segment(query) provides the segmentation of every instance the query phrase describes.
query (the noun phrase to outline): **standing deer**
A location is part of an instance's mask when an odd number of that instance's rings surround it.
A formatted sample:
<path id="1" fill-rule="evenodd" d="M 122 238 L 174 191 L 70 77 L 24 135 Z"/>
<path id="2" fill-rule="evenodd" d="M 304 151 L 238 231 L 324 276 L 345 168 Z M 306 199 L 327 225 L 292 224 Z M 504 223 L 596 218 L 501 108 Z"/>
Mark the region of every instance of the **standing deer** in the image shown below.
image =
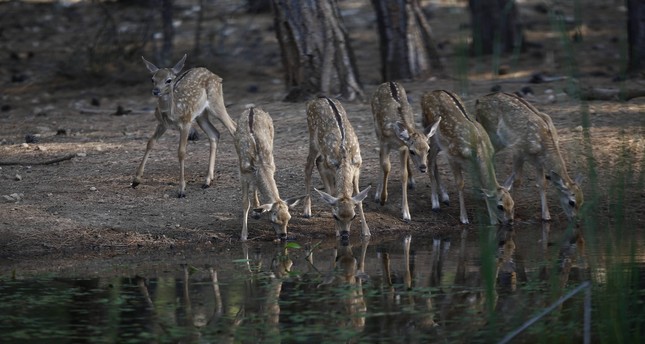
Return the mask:
<path id="1" fill-rule="evenodd" d="M 561 205 L 569 220 L 574 219 L 583 203 L 583 193 L 580 187 L 580 177 L 573 181 L 568 175 L 565 163 L 560 152 L 557 131 L 548 115 L 539 111 L 525 100 L 515 95 L 506 93 L 497 93 L 478 98 L 476 108 L 476 118 L 487 131 L 496 152 L 508 147 L 511 151 L 513 162 L 513 172 L 506 183 L 515 181 L 516 185 L 521 184 L 522 168 L 526 160 L 535 167 L 537 185 L 539 189 L 542 211 L 541 215 L 543 220 L 551 220 L 547 203 L 546 192 L 547 179 L 551 180 L 559 192 Z"/>
<path id="2" fill-rule="evenodd" d="M 362 161 L 357 137 L 340 102 L 326 97 L 322 97 L 309 102 L 307 106 L 307 119 L 310 142 L 308 155 L 305 171 L 305 181 L 306 191 L 304 217 L 311 217 L 311 180 L 314 164 L 316 164 L 326 192 L 316 189 L 323 200 L 332 206 L 332 213 L 335 220 L 336 236 L 341 235 L 345 236 L 349 235 L 351 224 L 356 215 L 355 208 L 358 204 L 359 213 L 362 227 L 362 236 L 371 236 L 363 211 L 362 202 L 367 196 L 371 185 L 359 192 L 359 178 Z"/>
<path id="3" fill-rule="evenodd" d="M 430 149 L 428 142 L 436 131 L 439 121 L 425 128 L 423 133 L 415 128 L 412 111 L 407 99 L 406 91 L 400 84 L 393 82 L 388 82 L 380 85 L 375 92 L 371 101 L 372 112 L 374 117 L 376 135 L 380 144 L 380 163 L 382 171 L 382 179 L 377 188 L 375 199 L 383 206 L 388 198 L 387 185 L 391 166 L 389 156 L 391 149 L 398 149 L 400 154 L 402 191 L 401 207 L 403 220 L 411 221 L 407 198 L 407 186 L 414 187 L 414 181 L 409 163 L 410 159 L 421 173 L 427 173 L 427 156 Z"/>
<path id="4" fill-rule="evenodd" d="M 246 242 L 248 235 L 247 221 L 251 202 L 249 198 L 250 193 L 253 193 L 254 213 L 260 214 L 269 211 L 270 221 L 279 239 L 286 240 L 288 223 L 291 217 L 289 209 L 296 205 L 301 198 L 281 199 L 274 179 L 275 167 L 273 153 L 273 146 L 274 130 L 272 120 L 269 114 L 258 108 L 251 107 L 239 117 L 237 130 L 234 135 L 234 141 L 239 160 L 240 177 L 242 192 L 242 204 L 243 210 L 241 240 Z M 267 199 L 268 203 L 260 205 L 258 191 Z"/>
<path id="5" fill-rule="evenodd" d="M 152 74 L 152 94 L 158 98 L 158 104 L 155 112 L 155 116 L 158 122 L 155 132 L 148 141 L 144 156 L 137 170 L 132 183 L 132 188 L 136 188 L 140 184 L 146 163 L 152 148 L 169 127 L 180 130 L 180 139 L 178 153 L 180 168 L 179 198 L 185 197 L 185 190 L 184 163 L 188 138 L 192 125 L 195 120 L 210 139 L 210 157 L 207 178 L 202 188 L 209 188 L 214 177 L 214 167 L 218 142 L 220 134 L 208 118 L 209 114 L 220 120 L 232 135 L 236 131 L 236 126 L 229 116 L 224 104 L 222 89 L 222 79 L 205 68 L 192 68 L 179 75 L 179 73 L 183 68 L 186 57 L 186 55 L 172 68 L 159 68 L 142 57 L 147 68 Z"/>
<path id="6" fill-rule="evenodd" d="M 494 149 L 484 128 L 477 122 L 470 118 L 458 96 L 445 90 L 436 90 L 424 94 L 421 101 L 424 126 L 435 123 L 440 116 L 442 119 L 438 131 L 433 137 L 435 142 L 431 147 L 430 157 L 431 167 L 429 171 L 431 179 L 431 197 L 433 210 L 438 210 L 440 206 L 438 199 L 437 190 L 440 183 L 436 158 L 439 151 L 443 151 L 446 155 L 458 188 L 460 208 L 460 221 L 464 224 L 469 223 L 465 206 L 463 190 L 464 186 L 463 170 L 472 175 L 474 183 L 484 194 L 491 225 L 499 223 L 508 224 L 512 222 L 514 215 L 514 203 L 509 192 L 511 184 L 500 186 L 496 178 L 493 162 Z"/>

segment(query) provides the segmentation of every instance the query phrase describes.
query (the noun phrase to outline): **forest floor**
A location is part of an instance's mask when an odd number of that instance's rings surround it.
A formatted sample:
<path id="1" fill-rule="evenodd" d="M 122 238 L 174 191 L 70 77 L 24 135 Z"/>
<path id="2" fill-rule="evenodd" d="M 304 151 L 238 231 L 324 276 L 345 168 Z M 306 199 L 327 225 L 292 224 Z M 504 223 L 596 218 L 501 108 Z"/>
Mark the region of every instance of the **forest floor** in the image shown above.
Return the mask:
<path id="1" fill-rule="evenodd" d="M 216 178 L 211 188 L 201 189 L 206 174 L 209 146 L 204 134 L 188 145 L 186 198 L 178 199 L 177 131 L 169 131 L 158 143 L 148 163 L 142 184 L 131 189 L 132 178 L 155 126 L 153 112 L 156 101 L 151 94 L 149 75 L 137 51 L 129 56 L 114 54 L 133 48 L 145 24 L 159 15 L 147 8 L 111 3 L 83 2 L 71 5 L 13 1 L 0 3 L 0 161 L 0 219 L 0 275 L 15 271 L 47 271 L 73 268 L 82 261 L 108 262 L 115 257 L 150 260 L 227 250 L 239 244 L 241 200 L 236 153 L 231 136 L 218 121 L 214 123 L 222 132 L 216 164 Z M 612 200 L 622 199 L 627 216 L 640 228 L 645 228 L 645 191 L 641 189 L 645 146 L 645 99 L 582 102 L 564 93 L 572 79 L 530 83 L 532 75 L 561 76 L 577 75 L 578 85 L 614 88 L 626 86 L 645 87 L 643 75 L 620 78 L 626 42 L 626 22 L 623 1 L 585 1 L 575 26 L 574 8 L 556 4 L 558 16 L 549 16 L 537 0 L 518 2 L 528 41 L 533 43 L 526 52 L 498 59 L 470 57 L 459 52 L 460 40 L 469 36 L 469 16 L 463 1 L 424 1 L 446 71 L 424 80 L 402 81 L 420 123 L 420 95 L 435 88 L 457 91 L 470 110 L 476 99 L 497 87 L 506 92 L 520 92 L 539 109 L 551 115 L 560 135 L 560 147 L 571 176 L 584 175 L 583 189 L 596 217 L 612 217 L 616 209 Z M 205 7 L 201 55 L 194 59 L 193 46 L 197 10 L 187 1 L 180 1 L 176 17 L 175 59 L 189 52 L 186 67 L 205 66 L 224 78 L 224 94 L 229 114 L 235 120 L 249 103 L 262 108 L 274 117 L 276 179 L 282 198 L 304 195 L 304 166 L 309 146 L 304 103 L 282 103 L 285 92 L 279 48 L 270 14 L 249 14 L 226 1 Z M 439 165 L 453 202 L 438 213 L 431 212 L 428 176 L 416 174 L 417 187 L 409 192 L 411 223 L 401 221 L 398 155 L 392 154 L 392 176 L 389 183 L 390 197 L 385 207 L 373 201 L 373 191 L 363 205 L 374 239 L 409 233 L 431 237 L 461 228 L 456 190 L 444 159 Z M 367 1 L 339 1 L 367 96 L 371 95 L 381 81 L 375 13 Z M 380 178 L 378 151 L 369 101 L 342 102 L 360 140 L 363 162 L 360 186 L 377 185 Z M 313 194 L 313 219 L 302 218 L 302 206 L 295 207 L 289 229 L 291 238 L 301 244 L 334 236 L 331 209 Z M 530 165 L 525 168 L 525 184 L 513 191 L 516 207 L 516 228 L 540 221 L 540 205 Z M 266 218 L 249 220 L 251 243 L 273 241 L 274 235 Z M 483 221 L 474 215 L 484 209 L 477 193 L 467 187 L 467 205 L 474 232 Z M 548 194 L 554 224 L 565 228 L 568 220 L 560 209 L 554 187 Z M 502 153 L 496 159 L 498 180 L 503 180 L 510 171 L 508 156 Z M 57 163 L 40 164 L 61 157 L 70 158 Z M 358 236 L 360 224 L 354 223 L 352 237 Z M 491 73 L 498 60 L 500 75 Z M 321 185 L 316 171 L 313 185 Z M 623 185 L 626 193 L 614 195 Z M 152 51 L 145 57 L 156 62 Z M 573 43 L 570 38 L 577 34 L 580 39 Z"/>

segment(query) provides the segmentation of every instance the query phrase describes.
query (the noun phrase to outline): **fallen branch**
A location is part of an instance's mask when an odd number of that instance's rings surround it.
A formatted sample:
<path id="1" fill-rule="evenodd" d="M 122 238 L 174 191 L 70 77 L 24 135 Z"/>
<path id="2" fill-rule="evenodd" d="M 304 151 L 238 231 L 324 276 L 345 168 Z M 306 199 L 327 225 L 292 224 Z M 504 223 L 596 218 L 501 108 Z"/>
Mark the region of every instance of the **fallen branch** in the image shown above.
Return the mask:
<path id="1" fill-rule="evenodd" d="M 43 161 L 34 162 L 12 161 L 0 161 L 0 166 L 26 165 L 49 165 L 57 163 L 63 161 L 70 160 L 78 155 L 76 154 L 70 154 L 65 156 L 49 160 Z"/>
<path id="2" fill-rule="evenodd" d="M 641 97 L 645 96 L 645 88 L 641 89 L 627 89 L 623 90 L 612 88 L 581 88 L 579 92 L 580 99 L 587 100 L 629 100 L 633 98 Z"/>

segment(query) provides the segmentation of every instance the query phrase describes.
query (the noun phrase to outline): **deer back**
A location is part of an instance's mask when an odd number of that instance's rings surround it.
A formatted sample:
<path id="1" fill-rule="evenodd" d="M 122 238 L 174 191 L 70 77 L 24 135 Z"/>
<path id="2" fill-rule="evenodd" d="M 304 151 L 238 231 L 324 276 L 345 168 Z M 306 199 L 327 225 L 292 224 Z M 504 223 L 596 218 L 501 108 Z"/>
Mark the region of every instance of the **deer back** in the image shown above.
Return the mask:
<path id="1" fill-rule="evenodd" d="M 307 117 L 310 136 L 326 167 L 332 169 L 338 169 L 344 160 L 350 165 L 359 169 L 362 162 L 360 154 L 360 149 L 357 137 L 347 117 L 345 110 L 339 101 L 325 97 L 310 101 L 307 107 Z"/>
<path id="2" fill-rule="evenodd" d="M 274 129 L 272 120 L 268 113 L 258 108 L 253 107 L 244 111 L 241 115 L 238 121 L 238 128 L 234 136 L 235 144 L 240 163 L 240 169 L 246 172 L 251 172 L 261 167 L 269 167 L 274 173 L 275 167 L 273 153 L 273 147 Z"/>

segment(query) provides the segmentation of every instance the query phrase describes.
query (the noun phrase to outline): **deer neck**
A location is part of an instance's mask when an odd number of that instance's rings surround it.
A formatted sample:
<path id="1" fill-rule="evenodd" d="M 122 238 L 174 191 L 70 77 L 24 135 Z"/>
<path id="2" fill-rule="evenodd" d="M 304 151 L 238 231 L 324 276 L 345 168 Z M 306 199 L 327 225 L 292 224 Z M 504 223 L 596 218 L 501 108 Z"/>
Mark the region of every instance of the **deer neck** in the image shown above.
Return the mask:
<path id="1" fill-rule="evenodd" d="M 280 200 L 279 192 L 276 184 L 274 178 L 275 167 L 272 163 L 264 161 L 261 157 L 257 162 L 256 169 L 256 186 L 264 196 L 268 198 L 270 203 L 274 203 Z"/>
<path id="2" fill-rule="evenodd" d="M 353 169 L 350 158 L 347 157 L 342 159 L 339 166 L 336 170 L 336 185 L 337 197 L 344 195 L 351 197 L 353 193 L 353 182 L 352 178 L 353 174 Z"/>
<path id="3" fill-rule="evenodd" d="M 170 89 L 172 90 L 167 94 L 159 97 L 158 102 L 158 106 L 159 110 L 163 116 L 170 118 L 171 118 L 175 103 L 174 98 L 174 90 Z"/>

